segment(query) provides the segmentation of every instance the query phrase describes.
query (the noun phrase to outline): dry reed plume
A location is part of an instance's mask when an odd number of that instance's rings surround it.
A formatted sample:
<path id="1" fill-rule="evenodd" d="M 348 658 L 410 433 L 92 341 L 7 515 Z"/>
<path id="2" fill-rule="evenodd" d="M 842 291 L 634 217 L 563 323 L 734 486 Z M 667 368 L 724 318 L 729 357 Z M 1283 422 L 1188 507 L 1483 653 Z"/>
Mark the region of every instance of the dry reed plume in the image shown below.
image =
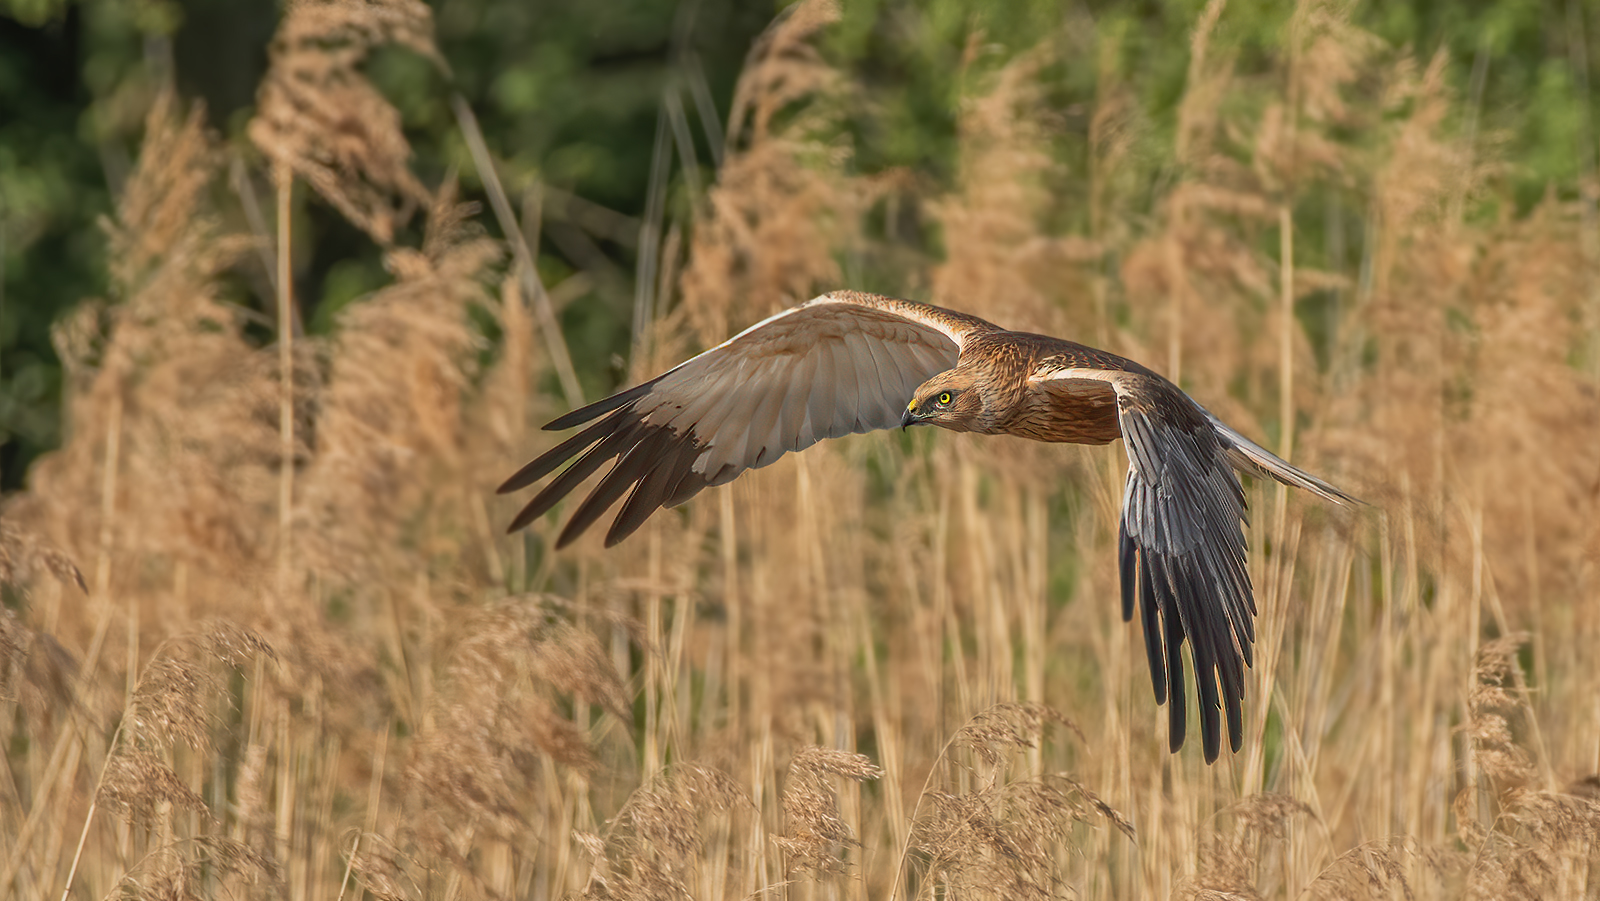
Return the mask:
<path id="1" fill-rule="evenodd" d="M 829 139 L 846 84 L 810 42 L 816 33 L 840 17 L 836 4 L 814 0 L 796 5 L 756 41 L 736 88 L 727 133 L 727 157 L 707 198 L 708 210 L 694 230 L 682 283 L 686 314 L 700 342 L 719 342 L 737 323 L 757 319 L 781 307 L 811 297 L 820 285 L 837 283 L 842 276 L 831 252 L 849 244 L 873 195 L 865 181 L 844 175 L 850 152 L 848 145 Z M 786 111 L 792 118 L 776 121 Z"/>
<path id="2" fill-rule="evenodd" d="M 1132 825 L 1114 808 L 1074 778 L 1063 774 L 1035 774 L 1014 778 L 1012 769 L 1020 752 L 1036 748 L 1047 723 L 1059 723 L 1083 738 L 1075 725 L 1050 708 L 1037 704 L 1000 704 L 979 712 L 957 731 L 941 756 L 964 769 L 943 787 L 927 784 L 920 793 L 911 846 L 918 858 L 915 897 L 935 897 L 942 891 L 968 897 L 1013 898 L 1054 898 L 1065 892 L 1081 893 L 1082 885 L 1072 885 L 1071 867 L 1063 867 L 1059 854 L 1073 843 L 1073 826 L 1105 820 L 1131 841 L 1137 835 Z M 971 764 L 949 757 L 952 749 L 970 753 Z"/>
<path id="3" fill-rule="evenodd" d="M 163 95 L 150 111 L 141 158 L 106 229 L 113 261 L 107 299 L 83 303 L 54 333 L 67 376 L 66 442 L 36 465 L 0 523 L 0 748 L 0 893 L 17 897 L 444 898 L 1595 898 L 1600 830 L 1595 592 L 1600 546 L 1600 392 L 1576 363 L 1592 344 L 1593 223 L 1556 193 L 1524 214 L 1478 207 L 1506 190 L 1492 141 L 1465 132 L 1443 53 L 1423 60 L 1362 30 L 1353 4 L 1303 0 L 1286 20 L 1269 78 L 1240 76 L 1228 4 L 1209 1 L 1195 20 L 1185 91 L 1166 129 L 1138 104 L 1115 33 L 1050 34 L 998 64 L 975 34 L 959 82 L 956 177 L 858 171 L 845 121 L 876 116 L 870 83 L 823 49 L 840 10 L 811 0 L 781 16 L 753 47 L 734 95 L 725 159 L 705 191 L 681 159 L 694 209 L 637 242 L 658 256 L 636 298 L 635 376 L 860 272 L 1015 326 L 1053 331 L 1146 359 L 1255 436 L 1337 476 L 1376 503 L 1369 520 L 1337 521 L 1253 484 L 1252 574 L 1263 611 L 1244 752 L 1207 769 L 1194 750 L 1168 757 L 1136 638 L 1120 620 L 1110 562 L 1120 454 L 889 438 L 832 441 L 660 516 L 613 552 L 586 541 L 556 555 L 545 523 L 512 541 L 491 487 L 545 437 L 528 427 L 568 402 L 549 383 L 533 283 L 446 184 L 428 186 L 412 169 L 399 115 L 360 71 L 375 46 L 396 42 L 438 62 L 426 6 L 388 1 L 290 4 L 248 134 L 269 166 L 316 189 L 296 202 L 331 204 L 382 246 L 392 283 L 342 310 L 332 336 L 294 334 L 294 315 L 261 318 L 231 294 L 230 271 L 260 241 L 231 233 L 218 174 L 228 156 L 195 109 Z M 1076 64 L 1095 76 L 1079 126 L 1046 103 L 1051 72 Z M 940 228 L 940 251 L 886 225 L 925 216 Z M 419 247 L 399 227 L 417 210 L 428 216 Z"/>
<path id="4" fill-rule="evenodd" d="M 831 871 L 844 871 L 848 865 L 842 851 L 860 845 L 849 825 L 840 816 L 838 799 L 830 777 L 842 777 L 861 782 L 880 778 L 884 773 L 865 756 L 855 753 L 809 746 L 798 751 L 790 762 L 783 798 L 783 808 L 786 821 L 785 835 L 774 839 L 789 856 L 790 870 L 809 869 L 819 874 Z"/>
<path id="5" fill-rule="evenodd" d="M 409 168 L 410 147 L 403 134 L 399 113 L 363 75 L 359 68 L 375 45 L 399 44 L 443 65 L 433 42 L 432 12 L 421 0 L 298 0 L 289 4 L 271 48 L 271 62 L 249 130 L 251 140 L 270 159 L 301 176 L 355 225 L 386 246 L 416 207 L 429 205 L 431 195 Z"/>

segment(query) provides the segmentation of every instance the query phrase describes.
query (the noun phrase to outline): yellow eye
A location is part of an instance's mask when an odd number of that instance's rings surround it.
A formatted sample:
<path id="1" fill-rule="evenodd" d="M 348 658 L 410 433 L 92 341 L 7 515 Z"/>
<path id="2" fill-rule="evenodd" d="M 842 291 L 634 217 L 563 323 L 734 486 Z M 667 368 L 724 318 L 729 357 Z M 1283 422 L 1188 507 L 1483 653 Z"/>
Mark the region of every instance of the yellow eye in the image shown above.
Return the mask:
<path id="1" fill-rule="evenodd" d="M 948 405 L 952 399 L 952 395 L 948 392 L 943 392 L 938 396 L 937 401 L 940 405 Z"/>

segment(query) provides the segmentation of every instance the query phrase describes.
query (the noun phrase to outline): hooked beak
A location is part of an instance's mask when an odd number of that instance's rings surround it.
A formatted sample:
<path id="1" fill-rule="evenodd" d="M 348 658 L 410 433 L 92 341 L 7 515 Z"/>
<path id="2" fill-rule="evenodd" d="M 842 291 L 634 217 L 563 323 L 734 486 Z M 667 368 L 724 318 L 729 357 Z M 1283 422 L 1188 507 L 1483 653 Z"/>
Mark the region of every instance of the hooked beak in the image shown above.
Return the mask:
<path id="1" fill-rule="evenodd" d="M 902 431 L 912 425 L 917 424 L 920 420 L 913 408 L 908 406 L 903 412 L 901 420 Z"/>

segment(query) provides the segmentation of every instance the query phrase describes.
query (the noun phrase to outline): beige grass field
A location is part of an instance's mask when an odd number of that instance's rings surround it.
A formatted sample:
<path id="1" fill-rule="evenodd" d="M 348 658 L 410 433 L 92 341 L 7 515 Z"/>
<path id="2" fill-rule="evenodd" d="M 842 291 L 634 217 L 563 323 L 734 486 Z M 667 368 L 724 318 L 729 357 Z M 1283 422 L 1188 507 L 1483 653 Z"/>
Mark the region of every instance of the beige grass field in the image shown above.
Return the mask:
<path id="1" fill-rule="evenodd" d="M 505 536 L 518 500 L 493 494 L 498 482 L 556 439 L 536 427 L 585 397 L 556 319 L 582 286 L 542 285 L 527 262 L 539 230 L 538 205 L 494 194 L 499 209 L 474 212 L 412 173 L 397 113 L 359 74 L 368 46 L 394 41 L 431 54 L 431 24 L 415 5 L 398 0 L 364 7 L 300 5 L 283 25 L 246 148 L 220 144 L 199 111 L 160 98 L 108 234 L 114 283 L 55 329 L 67 373 L 66 441 L 3 507 L 0 633 L 0 897 L 500 899 L 1600 898 L 1600 222 L 1583 200 L 1471 217 L 1505 165 L 1435 58 L 1380 46 L 1327 3 L 1301 2 L 1273 85 L 1240 80 L 1209 42 L 1227 11 L 1213 0 L 1194 27 L 1187 88 L 1168 148 L 1175 173 L 1149 193 L 1125 172 L 1153 129 L 1109 70 L 1090 98 L 1087 165 L 1065 167 L 1052 151 L 1060 124 L 1033 76 L 1069 50 L 1051 38 L 1002 68 L 976 68 L 960 112 L 961 165 L 953 188 L 909 172 L 860 174 L 833 122 L 853 83 L 814 48 L 833 11 L 812 2 L 774 25 L 752 52 L 728 118 L 728 154 L 691 211 L 642 221 L 628 380 L 646 376 L 786 305 L 843 285 L 887 290 L 1122 352 L 1161 370 L 1242 431 L 1371 503 L 1346 512 L 1262 483 L 1248 486 L 1252 575 L 1261 611 L 1242 752 L 1205 766 L 1197 741 L 1170 755 L 1136 624 L 1122 623 L 1114 557 L 1124 453 L 941 433 L 861 436 L 826 443 L 654 517 L 637 536 L 608 551 L 596 535 L 554 552 L 555 516 Z M 387 248 L 392 285 L 345 308 L 331 337 L 296 334 L 287 286 L 296 207 L 328 202 Z M 275 320 L 228 300 L 230 272 L 265 253 L 281 287 Z M 925 253 L 894 227 L 912 207 L 942 233 L 942 254 Z M 392 242 L 411 206 L 428 226 L 420 247 Z M 249 228 L 240 180 L 259 192 L 267 228 Z M 1087 208 L 1087 229 L 1056 227 L 1066 203 Z M 1325 210 L 1327 228 L 1297 234 L 1304 210 Z M 465 117 L 460 140 L 492 159 Z M 497 216 L 514 242 L 487 237 Z"/>

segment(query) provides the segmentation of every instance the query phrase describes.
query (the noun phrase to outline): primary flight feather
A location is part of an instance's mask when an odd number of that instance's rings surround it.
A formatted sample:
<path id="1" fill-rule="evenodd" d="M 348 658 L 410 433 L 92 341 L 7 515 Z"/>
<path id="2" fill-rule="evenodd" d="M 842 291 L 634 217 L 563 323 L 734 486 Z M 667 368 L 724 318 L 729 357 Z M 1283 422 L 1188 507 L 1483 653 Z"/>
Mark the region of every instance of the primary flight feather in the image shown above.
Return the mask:
<path id="1" fill-rule="evenodd" d="M 627 494 L 605 537 L 608 548 L 634 532 L 658 507 L 679 505 L 703 490 L 829 437 L 924 423 L 958 431 L 1015 435 L 1041 441 L 1099 445 L 1123 437 L 1130 462 L 1118 541 L 1124 620 L 1140 612 L 1157 704 L 1169 704 L 1170 748 L 1178 751 L 1186 734 L 1182 644 L 1190 642 L 1206 760 L 1218 757 L 1225 714 L 1232 750 L 1241 748 L 1244 668 L 1252 664 L 1255 606 L 1244 550 L 1245 497 L 1234 470 L 1275 479 L 1344 505 L 1360 502 L 1324 481 L 1293 466 L 1226 426 L 1168 380 L 1133 361 L 1070 341 L 1004 329 L 976 317 L 926 304 L 840 290 L 777 314 L 649 381 L 564 415 L 544 426 L 552 431 L 593 423 L 524 466 L 499 487 L 501 494 L 526 488 L 577 458 L 529 501 L 509 526 L 513 532 L 536 520 L 609 461 L 617 461 L 573 513 L 556 544 L 570 543 Z"/>

